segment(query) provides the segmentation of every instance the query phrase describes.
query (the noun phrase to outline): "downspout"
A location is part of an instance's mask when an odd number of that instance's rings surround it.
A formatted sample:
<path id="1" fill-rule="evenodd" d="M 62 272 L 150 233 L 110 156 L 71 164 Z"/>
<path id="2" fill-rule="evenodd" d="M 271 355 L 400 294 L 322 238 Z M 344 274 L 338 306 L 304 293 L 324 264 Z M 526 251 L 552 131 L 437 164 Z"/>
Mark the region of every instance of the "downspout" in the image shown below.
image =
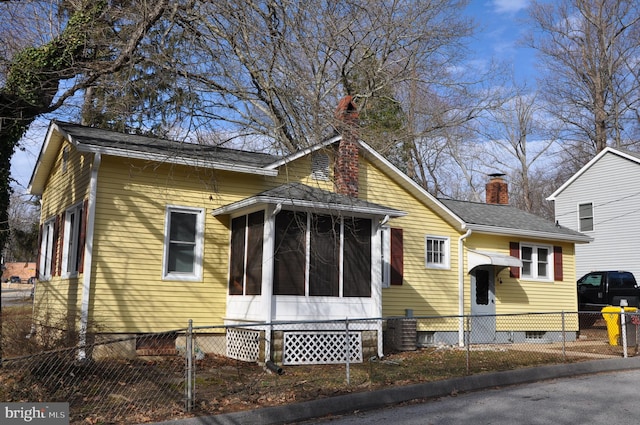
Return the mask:
<path id="1" fill-rule="evenodd" d="M 458 332 L 459 346 L 463 348 L 465 344 L 464 339 L 464 251 L 463 253 L 464 245 L 464 240 L 472 234 L 472 229 L 468 229 L 466 233 L 458 238 L 458 265 L 459 307 L 459 321 Z"/>
<path id="2" fill-rule="evenodd" d="M 92 272 L 92 259 L 95 218 L 97 195 L 98 172 L 101 164 L 101 153 L 96 153 L 94 157 L 91 173 L 89 187 L 89 193 L 87 209 L 87 217 L 85 243 L 83 265 L 83 284 L 80 316 L 79 345 L 78 359 L 83 361 L 86 357 L 86 353 L 85 349 L 88 324 Z"/>

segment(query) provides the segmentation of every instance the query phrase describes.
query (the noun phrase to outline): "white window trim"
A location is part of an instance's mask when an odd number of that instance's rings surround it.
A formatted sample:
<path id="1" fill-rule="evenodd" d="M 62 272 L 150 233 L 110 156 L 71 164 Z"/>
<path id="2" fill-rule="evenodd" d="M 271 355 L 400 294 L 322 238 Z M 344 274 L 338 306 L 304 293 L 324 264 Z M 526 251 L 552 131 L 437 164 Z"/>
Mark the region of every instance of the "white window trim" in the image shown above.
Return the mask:
<path id="1" fill-rule="evenodd" d="M 450 238 L 446 236 L 432 235 L 426 235 L 424 248 L 425 248 L 424 254 L 425 266 L 428 269 L 433 269 L 448 270 L 451 268 L 450 263 Z M 444 243 L 444 258 L 442 263 L 438 263 L 428 262 L 427 248 L 429 239 L 443 241 Z"/>
<path id="2" fill-rule="evenodd" d="M 588 202 L 579 202 L 577 205 L 577 228 L 579 232 L 590 232 L 595 231 L 595 212 L 594 203 L 590 201 Z M 591 206 L 591 211 L 592 229 L 590 230 L 582 230 L 582 222 L 580 212 L 580 207 L 583 205 L 588 205 L 590 204 Z"/>
<path id="3" fill-rule="evenodd" d="M 162 280 L 183 281 L 201 281 L 203 276 L 203 258 L 205 209 L 173 205 L 167 205 L 165 213 L 164 245 L 163 247 Z M 170 219 L 173 212 L 196 214 L 196 220 L 195 251 L 194 262 L 194 269 L 193 273 L 167 272 L 168 256 L 170 243 Z"/>
<path id="4" fill-rule="evenodd" d="M 52 263 L 54 238 L 55 218 L 54 217 L 47 220 L 43 223 L 41 244 L 40 247 L 39 279 L 42 280 L 50 280 L 52 276 Z"/>
<path id="5" fill-rule="evenodd" d="M 77 263 L 78 248 L 77 246 L 80 242 L 80 235 L 83 218 L 83 204 L 81 201 L 65 211 L 64 230 L 64 238 L 62 247 L 63 251 L 62 254 L 61 275 L 63 278 L 76 277 L 78 274 L 78 270 L 70 269 L 69 265 Z M 75 215 L 75 220 L 72 228 L 71 218 L 72 214 Z"/>
<path id="6" fill-rule="evenodd" d="M 527 280 L 549 282 L 554 282 L 554 253 L 553 246 L 533 243 L 521 242 L 520 245 L 520 259 L 524 262 L 522 255 L 522 248 L 525 247 L 532 248 L 532 258 L 531 275 L 525 275 L 523 268 L 521 268 L 520 279 Z M 537 275 L 538 271 L 538 251 L 540 248 L 547 249 L 547 272 L 548 276 L 540 277 Z"/>

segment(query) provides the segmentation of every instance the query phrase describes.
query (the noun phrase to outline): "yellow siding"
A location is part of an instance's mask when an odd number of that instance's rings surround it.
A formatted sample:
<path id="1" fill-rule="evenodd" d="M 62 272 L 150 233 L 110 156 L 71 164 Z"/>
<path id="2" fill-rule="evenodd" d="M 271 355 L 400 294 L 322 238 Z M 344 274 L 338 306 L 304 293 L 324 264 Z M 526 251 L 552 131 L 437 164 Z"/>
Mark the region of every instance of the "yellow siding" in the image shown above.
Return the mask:
<path id="1" fill-rule="evenodd" d="M 499 252 L 509 256 L 509 242 L 529 242 L 544 245 L 554 245 L 562 247 L 563 259 L 563 281 L 548 282 L 511 278 L 508 268 L 501 269 L 496 278 L 495 290 L 496 294 L 496 314 L 508 314 L 532 312 L 550 312 L 577 311 L 577 298 L 576 285 L 574 245 L 569 243 L 552 243 L 548 241 L 531 239 L 519 239 L 510 237 L 493 236 L 474 234 L 466 241 L 466 248 L 474 250 Z M 470 279 L 466 274 L 467 285 Z M 464 292 L 468 293 L 469 288 L 467 287 Z"/>
<path id="2" fill-rule="evenodd" d="M 266 177 L 104 156 L 99 171 L 93 254 L 90 326 L 94 324 L 103 332 L 143 332 L 160 331 L 186 327 L 189 319 L 197 326 L 222 324 L 225 316 L 229 249 L 229 217 L 212 217 L 212 210 L 285 183 L 295 181 L 326 190 L 333 190 L 332 174 L 326 182 L 311 179 L 311 156 L 307 155 L 282 167 L 277 177 Z M 404 250 L 404 285 L 383 289 L 383 316 L 405 315 L 405 309 L 412 309 L 415 316 L 454 316 L 458 314 L 458 239 L 461 234 L 373 164 L 360 158 L 360 199 L 406 211 L 407 216 L 390 220 L 389 226 L 403 228 Z M 162 270 L 166 208 L 170 205 L 206 208 L 203 278 L 199 283 L 162 280 Z M 508 270 L 502 270 L 496 283 L 496 313 L 575 310 L 575 269 L 573 244 L 562 244 L 564 257 L 564 281 L 551 283 L 516 281 L 508 277 Z M 71 151 L 70 169 L 64 174 L 60 168 L 60 154 L 43 196 L 43 220 L 62 211 L 87 195 L 92 156 Z M 38 300 L 56 306 L 66 320 L 78 313 L 81 287 L 76 280 L 54 279 L 38 289 Z M 450 247 L 450 268 L 446 270 L 426 269 L 425 264 L 425 235 L 449 237 Z M 466 242 L 466 248 L 507 253 L 511 238 L 485 236 L 474 234 Z M 431 325 L 438 329 L 456 329 L 458 319 L 443 319 Z M 465 268 L 465 311 L 469 311 L 470 278 Z M 334 151 L 327 150 L 332 165 Z"/>
<path id="3" fill-rule="evenodd" d="M 405 309 L 413 309 L 415 316 L 438 315 L 458 315 L 458 289 L 457 278 L 458 274 L 457 231 L 448 224 L 440 217 L 425 207 L 424 203 L 413 196 L 403 187 L 395 183 L 379 169 L 361 159 L 360 168 L 360 198 L 372 202 L 402 210 L 408 213 L 405 217 L 391 219 L 388 226 L 403 228 L 404 258 L 404 280 L 403 285 L 383 289 L 383 316 L 405 315 Z M 427 269 L 425 265 L 425 239 L 426 235 L 448 237 L 451 249 L 450 268 L 446 270 Z"/>
<path id="4" fill-rule="evenodd" d="M 41 223 L 61 214 L 68 208 L 86 199 L 88 194 L 93 155 L 80 153 L 65 141 L 58 152 L 44 191 L 42 195 Z M 38 283 L 35 302 L 36 320 L 45 319 L 45 314 L 48 322 L 55 324 L 63 322 L 73 323 L 69 319 L 78 315 L 81 298 L 81 287 L 78 283 L 78 279 L 62 279 L 58 276 L 54 276 L 50 281 L 42 281 Z M 63 166 L 63 150 L 68 148 L 68 153 L 65 170 Z M 58 239 L 58 254 L 62 249 L 62 239 Z"/>
<path id="5" fill-rule="evenodd" d="M 489 235 L 473 234 L 466 242 L 466 248 L 474 250 L 499 252 L 509 256 L 509 242 L 526 242 L 536 244 L 561 246 L 563 259 L 563 280 L 554 282 L 530 280 L 522 278 L 518 279 L 510 277 L 509 268 L 500 269 L 495 279 L 495 292 L 496 314 L 503 315 L 535 312 L 544 313 L 550 313 L 573 312 L 577 311 L 577 300 L 575 266 L 575 255 L 574 244 L 554 242 L 530 238 L 522 239 Z M 497 317 L 496 324 L 497 331 L 561 331 L 563 327 L 561 314 L 543 315 L 521 317 L 515 316 L 509 316 Z M 578 331 L 577 317 L 570 315 L 564 324 L 564 329 L 568 331 Z M 465 291 L 466 296 L 465 310 L 470 312 L 470 279 L 468 274 L 465 274 Z"/>
<path id="6" fill-rule="evenodd" d="M 220 324 L 225 313 L 228 246 L 229 234 L 227 220 L 211 217 L 210 210 L 245 197 L 248 186 L 260 187 L 260 178 L 246 179 L 234 182 L 228 174 L 181 166 L 163 165 L 106 157 L 101 164 L 96 212 L 92 276 L 93 320 L 116 331 L 133 332 L 159 331 L 186 327 L 190 318 L 196 326 Z M 162 269 L 166 208 L 170 205 L 206 208 L 202 282 L 190 282 L 162 280 Z"/>

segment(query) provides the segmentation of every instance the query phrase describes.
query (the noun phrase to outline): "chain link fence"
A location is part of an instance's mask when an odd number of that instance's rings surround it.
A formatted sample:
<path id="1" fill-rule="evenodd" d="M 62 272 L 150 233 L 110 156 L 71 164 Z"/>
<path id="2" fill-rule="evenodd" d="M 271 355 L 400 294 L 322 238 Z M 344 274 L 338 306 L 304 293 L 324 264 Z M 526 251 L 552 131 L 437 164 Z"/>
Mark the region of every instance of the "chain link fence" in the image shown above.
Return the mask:
<path id="1" fill-rule="evenodd" d="M 432 381 L 474 374 L 547 364 L 574 362 L 603 358 L 636 356 L 639 318 L 636 313 L 621 314 L 620 309 L 607 313 L 546 313 L 478 316 L 396 317 L 360 320 L 275 323 L 250 323 L 233 326 L 194 326 L 190 323 L 185 328 L 157 334 L 129 335 L 93 334 L 87 344 L 3 359 L 0 375 L 0 399 L 9 402 L 69 402 L 72 424 L 101 423 L 124 424 L 152 422 L 174 418 L 215 414 L 291 403 L 357 391 L 373 390 L 390 386 Z"/>

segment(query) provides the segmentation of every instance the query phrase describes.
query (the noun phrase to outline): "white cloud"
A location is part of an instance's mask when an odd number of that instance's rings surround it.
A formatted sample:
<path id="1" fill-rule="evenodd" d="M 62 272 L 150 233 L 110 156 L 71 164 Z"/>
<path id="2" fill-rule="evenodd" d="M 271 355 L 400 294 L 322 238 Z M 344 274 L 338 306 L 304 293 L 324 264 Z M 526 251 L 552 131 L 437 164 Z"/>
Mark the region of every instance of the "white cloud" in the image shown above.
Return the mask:
<path id="1" fill-rule="evenodd" d="M 492 4 L 494 8 L 497 13 L 516 13 L 525 8 L 529 5 L 529 0 L 492 0 Z"/>

